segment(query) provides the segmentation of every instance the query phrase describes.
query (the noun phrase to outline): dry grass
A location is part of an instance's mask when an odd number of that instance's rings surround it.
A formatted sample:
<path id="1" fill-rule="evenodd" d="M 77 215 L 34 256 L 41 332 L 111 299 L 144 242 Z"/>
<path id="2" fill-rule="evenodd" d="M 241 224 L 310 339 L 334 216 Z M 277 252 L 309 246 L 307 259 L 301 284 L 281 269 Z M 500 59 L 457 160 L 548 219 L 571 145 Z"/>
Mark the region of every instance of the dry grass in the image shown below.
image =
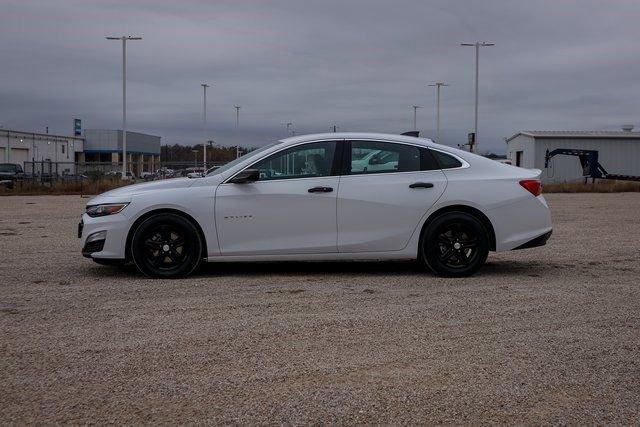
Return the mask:
<path id="1" fill-rule="evenodd" d="M 44 184 L 28 181 L 18 182 L 13 189 L 8 189 L 0 185 L 0 196 L 23 195 L 73 195 L 77 194 L 96 195 L 112 189 L 133 183 L 119 180 L 109 180 L 89 181 L 85 180 L 84 182 L 66 181 L 62 181 L 51 184 Z"/>
<path id="2" fill-rule="evenodd" d="M 543 185 L 543 193 L 607 193 L 630 192 L 640 192 L 640 183 L 627 181 L 607 181 L 599 180 L 595 184 L 589 183 L 577 182 L 554 184 L 547 184 Z"/>

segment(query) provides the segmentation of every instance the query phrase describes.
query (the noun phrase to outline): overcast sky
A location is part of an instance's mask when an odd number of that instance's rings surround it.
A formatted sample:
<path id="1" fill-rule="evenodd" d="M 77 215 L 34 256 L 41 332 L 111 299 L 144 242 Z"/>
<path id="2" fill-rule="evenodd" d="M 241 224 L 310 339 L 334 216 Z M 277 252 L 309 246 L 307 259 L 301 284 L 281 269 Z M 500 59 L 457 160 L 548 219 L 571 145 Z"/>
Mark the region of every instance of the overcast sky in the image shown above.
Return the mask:
<path id="1" fill-rule="evenodd" d="M 442 89 L 441 114 L 442 142 L 448 145 L 462 144 L 473 127 L 474 73 L 474 48 L 460 47 L 460 41 L 490 41 L 497 46 L 481 49 L 479 150 L 505 151 L 503 139 L 520 130 L 549 130 L 618 129 L 622 123 L 640 124 L 640 0 L 518 1 L 391 0 L 189 1 L 58 1 L 0 0 L 0 127 L 43 132 L 48 125 L 51 133 L 71 134 L 73 117 L 82 118 L 84 128 L 119 128 L 121 124 L 121 43 L 104 39 L 108 35 L 138 35 L 144 40 L 128 43 L 128 129 L 161 135 L 164 143 L 198 144 L 202 139 L 202 82 L 209 82 L 209 125 L 211 137 L 224 146 L 239 142 L 255 146 L 286 136 L 285 124 L 292 121 L 297 134 L 329 131 L 334 124 L 342 131 L 377 131 L 395 133 L 412 129 L 413 105 L 425 106 L 418 113 L 418 127 L 425 136 L 435 137 L 435 90 L 426 84 L 443 80 L 452 86 Z M 240 129 L 236 131 L 234 105 L 241 105 Z"/>

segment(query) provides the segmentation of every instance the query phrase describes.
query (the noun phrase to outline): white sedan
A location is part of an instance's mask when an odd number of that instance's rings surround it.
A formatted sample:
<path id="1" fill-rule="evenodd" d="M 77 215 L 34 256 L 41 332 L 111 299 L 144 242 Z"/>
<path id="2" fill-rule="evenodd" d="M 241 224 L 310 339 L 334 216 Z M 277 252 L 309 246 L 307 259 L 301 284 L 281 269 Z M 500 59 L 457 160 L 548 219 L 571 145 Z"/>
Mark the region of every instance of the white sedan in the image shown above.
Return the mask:
<path id="1" fill-rule="evenodd" d="M 203 262 L 305 260 L 375 260 L 416 259 L 437 274 L 445 276 L 466 276 L 474 273 L 485 263 L 489 251 L 506 251 L 544 245 L 552 232 L 550 211 L 541 193 L 540 172 L 506 165 L 467 152 L 436 144 L 428 139 L 396 135 L 365 133 L 330 133 L 287 138 L 249 153 L 201 177 L 172 179 L 122 187 L 102 194 L 89 201 L 77 233 L 84 241 L 83 255 L 101 264 L 121 264 L 132 261 L 143 274 L 153 277 L 182 277 L 194 271 Z M 376 163 L 374 170 L 364 169 L 359 161 L 373 153 L 378 158 L 395 160 Z"/>

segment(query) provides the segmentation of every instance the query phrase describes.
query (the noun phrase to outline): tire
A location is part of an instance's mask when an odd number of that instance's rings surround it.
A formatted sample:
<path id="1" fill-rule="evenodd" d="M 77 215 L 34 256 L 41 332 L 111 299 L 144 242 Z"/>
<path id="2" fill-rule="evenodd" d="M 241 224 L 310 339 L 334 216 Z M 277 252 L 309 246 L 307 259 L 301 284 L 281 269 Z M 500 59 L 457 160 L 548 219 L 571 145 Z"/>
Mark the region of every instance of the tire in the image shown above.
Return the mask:
<path id="1" fill-rule="evenodd" d="M 144 220 L 136 229 L 132 238 L 131 251 L 131 257 L 138 269 L 148 277 L 157 278 L 178 278 L 188 276 L 198 267 L 202 259 L 203 243 L 197 229 L 191 222 L 182 216 L 170 213 L 161 213 Z"/>
<path id="2" fill-rule="evenodd" d="M 463 212 L 449 212 L 437 217 L 428 224 L 421 237 L 419 258 L 438 276 L 451 277 L 464 277 L 472 275 L 486 262 L 490 245 L 488 234 L 482 223 L 473 215 Z"/>

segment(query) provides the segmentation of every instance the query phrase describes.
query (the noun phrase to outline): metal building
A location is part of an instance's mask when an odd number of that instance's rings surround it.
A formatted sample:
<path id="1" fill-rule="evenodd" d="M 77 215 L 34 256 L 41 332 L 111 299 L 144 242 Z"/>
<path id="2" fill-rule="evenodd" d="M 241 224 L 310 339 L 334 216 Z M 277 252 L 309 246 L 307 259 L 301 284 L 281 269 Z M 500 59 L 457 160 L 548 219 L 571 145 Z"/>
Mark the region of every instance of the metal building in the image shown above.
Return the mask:
<path id="1" fill-rule="evenodd" d="M 153 172 L 159 168 L 160 160 L 160 155 L 161 137 L 142 133 L 127 131 L 127 170 L 132 172 L 137 175 L 144 171 Z M 103 163 L 122 163 L 122 130 L 87 129 L 84 131 L 85 143 L 85 161 L 88 163 L 98 162 Z"/>
<path id="2" fill-rule="evenodd" d="M 632 132 L 633 126 L 625 126 L 622 131 L 521 131 L 506 139 L 507 147 L 507 156 L 511 161 L 512 165 L 527 168 L 536 168 L 542 170 L 542 181 L 548 183 L 558 183 L 579 181 L 583 179 L 583 170 L 579 160 L 576 156 L 557 155 L 551 159 L 545 169 L 545 153 L 558 149 L 598 150 L 599 163 L 611 174 L 640 176 L 640 132 Z"/>
<path id="3" fill-rule="evenodd" d="M 84 149 L 84 138 L 75 136 L 66 136 L 6 129 L 0 129 L 0 163 L 8 163 L 19 164 L 24 168 L 27 162 L 51 162 L 65 164 L 60 173 L 75 174 L 75 163 L 83 161 L 82 153 Z"/>

